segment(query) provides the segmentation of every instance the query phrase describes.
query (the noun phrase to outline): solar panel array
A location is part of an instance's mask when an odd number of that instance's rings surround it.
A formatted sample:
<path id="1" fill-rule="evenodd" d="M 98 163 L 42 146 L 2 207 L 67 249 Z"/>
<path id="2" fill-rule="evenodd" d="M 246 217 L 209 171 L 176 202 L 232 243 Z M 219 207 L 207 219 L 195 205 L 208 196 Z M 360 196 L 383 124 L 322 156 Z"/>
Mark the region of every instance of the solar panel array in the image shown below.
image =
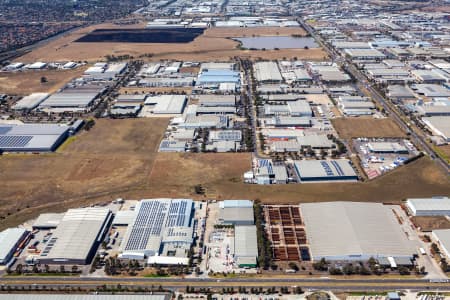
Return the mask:
<path id="1" fill-rule="evenodd" d="M 0 136 L 0 148 L 8 148 L 23 147 L 25 146 L 32 140 L 33 136 Z"/>
<path id="2" fill-rule="evenodd" d="M 131 231 L 128 236 L 124 250 L 146 250 L 150 239 L 156 237 L 161 237 L 165 228 L 175 227 L 190 226 L 190 220 L 186 219 L 191 216 L 192 202 L 191 200 L 178 199 L 157 199 L 153 200 L 145 200 L 141 201 L 135 221 L 131 226 Z"/>

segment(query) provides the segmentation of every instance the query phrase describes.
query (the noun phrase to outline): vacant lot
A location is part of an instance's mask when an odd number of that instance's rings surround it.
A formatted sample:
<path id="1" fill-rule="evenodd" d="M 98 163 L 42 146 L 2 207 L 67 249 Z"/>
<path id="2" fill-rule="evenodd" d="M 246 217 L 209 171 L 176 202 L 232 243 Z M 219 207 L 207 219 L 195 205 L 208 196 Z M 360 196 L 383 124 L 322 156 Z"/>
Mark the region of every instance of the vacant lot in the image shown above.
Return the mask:
<path id="1" fill-rule="evenodd" d="M 2 184 L 0 191 L 0 228 L 18 224 L 44 211 L 62 211 L 70 207 L 76 207 L 109 201 L 119 197 L 127 199 L 137 199 L 157 197 L 183 197 L 199 199 L 255 199 L 274 204 L 340 200 L 382 202 L 398 202 L 409 197 L 425 197 L 450 194 L 450 179 L 431 161 L 425 157 L 393 171 L 374 180 L 362 183 L 332 183 L 261 186 L 242 183 L 242 174 L 251 168 L 251 157 L 250 153 L 186 154 L 156 153 L 158 145 L 169 119 L 150 118 L 145 119 L 112 120 L 100 119 L 90 132 L 84 132 L 57 153 L 42 155 L 14 155 L 0 156 L 0 180 Z M 193 188 L 200 183 L 205 189 L 206 195 L 196 195 Z"/>
<path id="2" fill-rule="evenodd" d="M 240 179 L 244 171 L 250 169 L 250 156 L 246 154 L 224 154 L 217 156 L 213 154 L 204 155 L 200 154 L 176 155 L 165 154 L 157 156 L 149 183 L 159 194 L 168 195 L 175 193 L 180 196 L 191 196 L 195 184 L 201 184 L 205 188 L 208 198 L 229 199 L 259 199 L 267 203 L 280 204 L 307 202 L 345 200 L 354 201 L 385 202 L 398 202 L 409 197 L 418 197 L 436 195 L 446 195 L 450 193 L 450 178 L 427 158 L 422 158 L 408 165 L 401 167 L 374 180 L 366 182 L 350 183 L 317 183 L 262 186 L 243 184 Z M 169 174 L 176 174 L 172 178 Z"/>
<path id="3" fill-rule="evenodd" d="M 142 55 L 153 56 L 145 59 L 158 60 L 165 59 L 184 60 L 203 61 L 228 60 L 236 56 L 247 57 L 251 59 L 271 59 L 292 58 L 318 60 L 324 59 L 327 55 L 322 49 L 288 49 L 259 51 L 243 50 L 237 49 L 239 43 L 228 38 L 233 36 L 274 35 L 290 35 L 294 34 L 303 35 L 305 30 L 298 28 L 281 28 L 277 27 L 261 28 L 231 28 L 217 28 L 207 29 L 204 34 L 189 43 L 118 43 L 82 43 L 73 42 L 95 29 L 112 28 L 122 28 L 111 24 L 102 24 L 84 28 L 68 34 L 17 59 L 19 61 L 34 61 L 38 60 L 49 61 L 85 60 L 92 61 L 102 60 L 107 55 L 123 55 L 127 54 L 137 58 Z"/>
<path id="4" fill-rule="evenodd" d="M 333 125 L 341 138 L 348 139 L 352 138 L 365 137 L 381 138 L 384 137 L 406 137 L 405 133 L 401 130 L 393 120 L 389 118 L 380 119 L 376 119 L 369 117 L 358 117 L 354 118 L 337 118 L 331 120 Z"/>
<path id="5" fill-rule="evenodd" d="M 0 223 L 18 222 L 20 218 L 35 214 L 37 211 L 62 210 L 67 207 L 85 205 L 90 203 L 91 199 L 112 199 L 112 194 L 119 194 L 130 189 L 137 189 L 146 185 L 156 154 L 156 148 L 168 123 L 167 119 L 150 119 L 109 120 L 103 119 L 98 121 L 91 131 L 82 133 L 69 145 L 62 152 L 40 155 L 8 155 L 0 157 L 0 180 L 2 184 L 0 191 L 0 217 L 4 217 L 10 214 L 14 214 Z M 17 214 L 20 209 L 21 213 Z"/>
<path id="6" fill-rule="evenodd" d="M 85 67 L 81 67 L 73 70 L 45 70 L 35 71 L 13 72 L 0 72 L 0 93 L 10 94 L 25 95 L 35 92 L 45 92 L 50 93 L 54 92 L 63 86 L 72 79 L 84 73 Z M 41 84 L 41 77 L 45 77 L 48 81 Z"/>
<path id="7" fill-rule="evenodd" d="M 419 217 L 412 217 L 412 220 L 416 227 L 420 227 L 422 231 L 427 232 L 438 229 L 450 229 L 450 221 L 444 216 L 421 216 Z"/>

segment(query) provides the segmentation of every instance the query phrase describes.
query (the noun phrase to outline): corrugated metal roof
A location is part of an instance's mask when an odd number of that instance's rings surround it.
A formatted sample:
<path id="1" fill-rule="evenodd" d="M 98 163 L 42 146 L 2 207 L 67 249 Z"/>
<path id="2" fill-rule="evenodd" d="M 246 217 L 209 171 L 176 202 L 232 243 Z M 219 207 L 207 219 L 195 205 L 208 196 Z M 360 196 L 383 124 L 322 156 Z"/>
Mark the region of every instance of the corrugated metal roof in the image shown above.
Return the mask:
<path id="1" fill-rule="evenodd" d="M 235 226 L 234 253 L 236 257 L 258 257 L 257 236 L 257 230 L 255 225 L 250 225 L 248 226 Z"/>
<path id="2" fill-rule="evenodd" d="M 305 224 L 307 236 L 313 258 L 318 260 L 322 257 L 349 257 L 353 256 L 358 257 L 381 257 L 385 256 L 400 257 L 408 257 L 414 255 L 414 248 L 401 229 L 394 215 L 389 208 L 379 203 L 345 202 L 325 202 L 323 203 L 309 203 L 300 205 L 301 211 Z"/>
<path id="3" fill-rule="evenodd" d="M 101 235 L 108 218 L 111 214 L 111 210 L 104 208 L 92 207 L 88 208 L 71 209 L 67 211 L 58 226 L 49 240 L 46 244 L 41 254 L 41 259 L 47 259 L 52 260 L 56 259 L 71 260 L 86 260 L 95 242 L 99 242 L 98 240 Z"/>
<path id="4" fill-rule="evenodd" d="M 22 228 L 8 228 L 0 233 L 0 261 L 7 262 L 3 260 L 5 260 L 12 249 L 22 237 L 25 234 L 26 230 Z"/>

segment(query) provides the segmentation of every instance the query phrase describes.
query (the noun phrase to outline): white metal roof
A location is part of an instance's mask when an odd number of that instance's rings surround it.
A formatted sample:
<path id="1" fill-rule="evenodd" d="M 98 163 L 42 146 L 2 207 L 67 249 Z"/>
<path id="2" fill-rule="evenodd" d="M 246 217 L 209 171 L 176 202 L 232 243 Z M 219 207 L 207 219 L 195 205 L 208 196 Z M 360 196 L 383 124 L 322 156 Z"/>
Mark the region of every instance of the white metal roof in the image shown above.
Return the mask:
<path id="1" fill-rule="evenodd" d="M 259 81 L 283 81 L 282 76 L 278 68 L 278 65 L 274 62 L 269 62 L 271 61 L 267 62 L 258 62 L 254 64 L 255 76 L 258 82 Z"/>
<path id="2" fill-rule="evenodd" d="M 304 219 L 308 241 L 310 245 L 311 252 L 314 259 L 324 257 L 349 257 L 353 256 L 374 257 L 406 257 L 411 256 L 414 252 L 411 242 L 407 239 L 390 208 L 378 203 L 348 202 L 324 202 L 322 203 L 309 203 L 300 205 L 302 215 Z"/>
<path id="3" fill-rule="evenodd" d="M 442 197 L 436 198 L 438 197 L 434 198 L 415 198 L 407 199 L 407 202 L 410 207 L 414 207 L 416 211 L 417 210 L 421 210 L 440 211 L 450 211 L 450 198 L 446 197 Z"/>
<path id="4" fill-rule="evenodd" d="M 15 104 L 12 108 L 15 110 L 28 109 L 32 109 L 36 107 L 50 95 L 47 93 L 33 93 L 29 95 L 24 97 Z"/>
<path id="5" fill-rule="evenodd" d="M 110 209 L 94 207 L 87 208 L 69 209 L 65 214 L 57 228 L 45 246 L 41 254 L 42 259 L 82 260 L 86 259 L 94 243 L 98 241 L 103 232 L 107 220 L 111 213 Z"/>
<path id="6" fill-rule="evenodd" d="M 182 113 L 187 99 L 188 98 L 184 95 L 158 95 L 160 96 L 149 97 L 153 100 L 157 102 L 153 111 L 154 113 L 163 114 L 178 114 Z"/>
<path id="7" fill-rule="evenodd" d="M 0 233 L 0 261 L 4 261 L 7 257 L 11 250 L 17 243 L 24 234 L 26 230 L 22 228 L 8 228 Z"/>
<path id="8" fill-rule="evenodd" d="M 257 230 L 255 225 L 250 225 L 248 226 L 235 226 L 234 251 L 236 257 L 258 257 L 257 238 Z"/>

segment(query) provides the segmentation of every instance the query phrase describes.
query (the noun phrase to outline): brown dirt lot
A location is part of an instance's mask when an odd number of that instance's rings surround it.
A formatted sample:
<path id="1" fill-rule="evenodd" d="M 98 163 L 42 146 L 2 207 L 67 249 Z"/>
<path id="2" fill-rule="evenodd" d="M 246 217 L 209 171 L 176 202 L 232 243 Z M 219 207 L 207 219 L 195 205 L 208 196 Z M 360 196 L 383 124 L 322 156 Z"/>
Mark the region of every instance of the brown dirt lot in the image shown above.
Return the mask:
<path id="1" fill-rule="evenodd" d="M 170 153 L 157 153 L 157 147 L 168 122 L 168 119 L 149 118 L 145 119 L 110 120 L 100 119 L 90 132 L 84 132 L 58 153 L 43 155 L 8 155 L 0 157 L 0 180 L 2 184 L 0 191 L 0 228 L 16 225 L 44 211 L 63 211 L 70 207 L 76 207 L 109 201 L 119 197 L 127 199 L 137 199 L 157 197 L 183 197 L 199 199 L 207 198 L 228 199 L 259 199 L 266 203 L 283 204 L 318 201 L 334 201 L 338 200 L 384 202 L 398 202 L 409 197 L 425 197 L 450 194 L 450 179 L 429 158 L 422 158 L 371 181 L 355 183 L 329 183 L 262 186 L 244 184 L 241 180 L 242 173 L 251 168 L 251 155 L 247 153 L 174 154 Z M 206 189 L 206 196 L 194 195 L 194 187 L 199 183 Z"/>
<path id="2" fill-rule="evenodd" d="M 401 130 L 393 120 L 389 118 L 379 119 L 375 119 L 371 117 L 355 117 L 353 118 L 337 118 L 331 120 L 334 127 L 338 133 L 341 138 L 348 139 L 362 137 L 371 137 L 375 138 L 390 137 L 406 137 L 405 133 Z"/>
<path id="3" fill-rule="evenodd" d="M 112 191 L 119 191 L 142 187 L 146 182 L 156 155 L 156 148 L 168 123 L 168 119 L 156 118 L 146 119 L 112 120 L 100 119 L 90 132 L 83 132 L 69 145 L 62 152 L 40 155 L 6 155 L 0 157 L 0 180 L 2 184 L 0 191 L 0 217 L 21 209 L 26 214 L 32 214 L 37 211 L 50 210 L 62 210 L 66 207 L 84 205 L 90 202 L 89 197 L 100 197 Z M 25 209 L 28 205 L 32 209 Z M 14 218 L 5 221 L 11 222 Z"/>
<path id="4" fill-rule="evenodd" d="M 444 216 L 418 216 L 416 217 L 412 217 L 412 220 L 416 227 L 420 227 L 421 231 L 428 232 L 438 229 L 450 229 L 450 221 Z"/>
<path id="5" fill-rule="evenodd" d="M 71 70 L 47 70 L 35 71 L 13 72 L 0 72 L 0 93 L 10 94 L 25 95 L 35 92 L 41 92 L 52 93 L 56 91 L 74 78 L 82 75 L 86 67 L 81 67 Z M 48 82 L 41 84 L 41 77 L 47 77 Z"/>
<path id="6" fill-rule="evenodd" d="M 155 43 L 151 44 L 141 43 L 79 43 L 73 42 L 96 28 L 120 28 L 111 24 L 101 24 L 84 28 L 68 34 L 17 59 L 17 61 L 23 61 L 27 62 L 40 60 L 47 61 L 65 61 L 69 60 L 96 61 L 104 59 L 106 55 L 123 55 L 127 54 L 136 57 L 146 54 L 153 54 L 151 60 L 158 60 L 167 59 L 191 61 L 223 61 L 238 56 L 247 57 L 251 59 L 276 59 L 296 57 L 300 59 L 322 60 L 328 56 L 322 49 L 287 49 L 259 51 L 239 50 L 237 42 L 227 38 L 229 36 L 256 35 L 279 34 L 279 35 L 304 34 L 304 30 L 297 28 L 283 28 L 235 29 L 214 28 L 206 30 L 204 34 L 189 43 Z"/>

